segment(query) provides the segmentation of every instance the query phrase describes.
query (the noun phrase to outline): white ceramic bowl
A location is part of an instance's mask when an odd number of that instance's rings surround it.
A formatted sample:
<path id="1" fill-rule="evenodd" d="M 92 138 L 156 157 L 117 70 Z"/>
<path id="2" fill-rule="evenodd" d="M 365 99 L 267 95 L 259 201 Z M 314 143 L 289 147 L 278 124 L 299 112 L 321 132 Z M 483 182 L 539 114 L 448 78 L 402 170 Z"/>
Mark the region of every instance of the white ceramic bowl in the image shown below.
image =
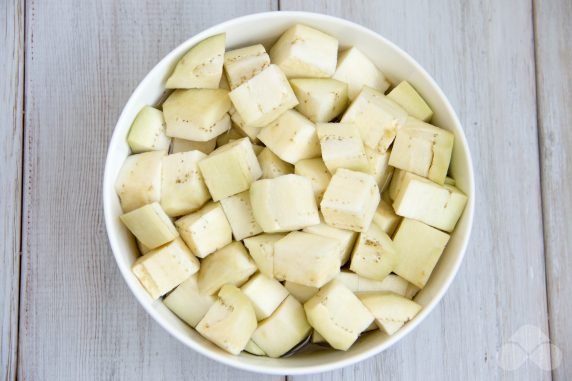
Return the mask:
<path id="1" fill-rule="evenodd" d="M 437 304 L 451 283 L 461 263 L 469 238 L 474 213 L 474 175 L 468 146 L 460 122 L 444 94 L 430 76 L 408 55 L 392 43 L 375 33 L 359 25 L 341 19 L 318 14 L 299 12 L 271 12 L 251 15 L 231 20 L 212 27 L 185 41 L 158 63 L 136 88 L 122 112 L 112 137 L 105 166 L 103 196 L 106 227 L 113 253 L 122 274 L 134 295 L 149 314 L 167 331 L 193 350 L 227 365 L 255 372 L 278 374 L 305 374 L 332 370 L 358 362 L 381 352 L 400 340 L 424 320 Z M 414 299 L 424 307 L 418 315 L 390 338 L 377 331 L 362 338 L 348 351 L 320 350 L 301 353 L 288 358 L 273 359 L 245 354 L 234 356 L 226 353 L 207 341 L 177 318 L 159 301 L 152 301 L 130 270 L 138 254 L 132 238 L 119 220 L 121 209 L 113 186 L 120 168 L 129 152 L 126 137 L 132 121 L 142 106 L 156 103 L 163 94 L 165 81 L 176 63 L 188 49 L 208 36 L 223 32 L 227 33 L 227 47 L 234 48 L 261 42 L 268 45 L 290 26 L 297 23 L 309 25 L 337 37 L 342 47 L 355 46 L 373 60 L 392 82 L 407 79 L 423 95 L 435 112 L 433 123 L 454 132 L 455 140 L 451 171 L 459 187 L 468 194 L 469 200 L 463 215 L 427 285 Z"/>

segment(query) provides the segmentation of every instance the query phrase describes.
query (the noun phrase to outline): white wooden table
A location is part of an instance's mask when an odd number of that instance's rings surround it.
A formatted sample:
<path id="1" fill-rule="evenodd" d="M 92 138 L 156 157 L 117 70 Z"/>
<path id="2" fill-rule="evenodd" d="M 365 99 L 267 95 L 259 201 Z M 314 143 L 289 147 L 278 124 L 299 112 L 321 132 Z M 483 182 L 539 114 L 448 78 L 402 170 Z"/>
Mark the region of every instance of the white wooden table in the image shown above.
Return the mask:
<path id="1" fill-rule="evenodd" d="M 472 240 L 461 270 L 441 304 L 417 330 L 393 348 L 356 366 L 306 379 L 343 380 L 405 379 L 412 380 L 572 379 L 572 107 L 572 1 L 564 0 L 403 1 L 377 0 L 348 1 L 254 0 L 169 1 L 145 0 L 76 1 L 4 0 L 0 5 L 0 247 L 0 369 L 5 380 L 131 380 L 226 379 L 249 380 L 283 379 L 238 371 L 215 363 L 185 348 L 150 319 L 129 292 L 112 258 L 104 227 L 101 200 L 101 180 L 108 141 L 120 111 L 134 88 L 157 61 L 181 42 L 206 27 L 240 15 L 271 10 L 307 10 L 340 16 L 368 26 L 403 47 L 436 78 L 460 116 L 472 149 L 477 176 L 477 210 Z M 549 336 L 553 346 L 541 345 L 533 334 L 537 330 Z M 536 365 L 543 360 L 552 361 L 552 372 Z"/>

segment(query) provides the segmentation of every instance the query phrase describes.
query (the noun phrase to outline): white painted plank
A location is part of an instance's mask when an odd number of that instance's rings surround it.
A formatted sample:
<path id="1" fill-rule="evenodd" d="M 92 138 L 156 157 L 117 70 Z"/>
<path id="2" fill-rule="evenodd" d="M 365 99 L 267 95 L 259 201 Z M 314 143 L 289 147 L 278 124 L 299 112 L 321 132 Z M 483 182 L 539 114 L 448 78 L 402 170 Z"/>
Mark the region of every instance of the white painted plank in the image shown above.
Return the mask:
<path id="1" fill-rule="evenodd" d="M 569 320 L 572 315 L 572 156 L 572 109 L 569 104 L 572 97 L 572 42 L 570 38 L 572 34 L 572 2 L 565 0 L 558 1 L 534 1 L 535 24 L 540 143 L 546 261 L 551 339 L 553 345 L 552 360 L 554 380 L 568 380 L 572 378 L 572 325 Z"/>
<path id="2" fill-rule="evenodd" d="M 3 2 L 0 6 L 0 154 L 0 212 L 0 363 L 1 379 L 14 380 L 16 376 L 18 329 L 18 312 L 20 261 L 21 199 L 22 142 L 23 136 L 22 120 L 23 102 L 23 70 L 24 16 L 23 1 Z"/>
<path id="3" fill-rule="evenodd" d="M 477 209 L 471 243 L 461 270 L 441 304 L 419 328 L 395 347 L 376 357 L 353 367 L 322 375 L 323 380 L 419 379 L 428 380 L 499 379 L 537 380 L 550 378 L 550 373 L 542 370 L 529 359 L 515 370 L 504 370 L 498 360 L 498 353 L 520 327 L 531 324 L 547 334 L 546 300 L 535 101 L 532 16 L 530 1 L 487 1 L 464 2 L 442 0 L 421 2 L 369 1 L 321 1 L 281 0 L 281 10 L 305 10 L 323 12 L 353 20 L 382 34 L 406 50 L 432 74 L 450 99 L 463 124 L 472 150 L 477 176 Z M 508 356 L 508 365 L 519 365 L 518 357 Z M 550 356 L 544 347 L 536 354 Z"/>
<path id="4" fill-rule="evenodd" d="M 274 1 L 177 1 L 165 2 L 132 0 L 128 1 L 82 2 L 81 7 L 73 0 L 54 2 L 30 0 L 27 7 L 26 97 L 25 198 L 24 213 L 22 287 L 19 376 L 23 380 L 220 380 L 224 379 L 249 380 L 282 379 L 254 375 L 217 364 L 183 346 L 152 321 L 131 295 L 115 265 L 105 232 L 101 199 L 102 176 L 107 145 L 120 111 L 138 82 L 167 52 L 192 35 L 215 23 L 244 14 L 276 8 Z"/>

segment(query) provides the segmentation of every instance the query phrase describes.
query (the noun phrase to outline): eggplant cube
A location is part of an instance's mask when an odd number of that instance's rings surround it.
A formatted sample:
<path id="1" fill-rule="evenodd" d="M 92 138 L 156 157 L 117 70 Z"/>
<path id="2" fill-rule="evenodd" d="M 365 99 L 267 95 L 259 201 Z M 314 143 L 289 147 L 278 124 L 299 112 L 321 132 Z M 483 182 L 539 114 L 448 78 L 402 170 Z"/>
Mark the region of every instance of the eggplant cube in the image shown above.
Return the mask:
<path id="1" fill-rule="evenodd" d="M 133 266 L 132 271 L 149 294 L 151 298 L 156 299 L 172 290 L 199 270 L 199 261 L 190 251 L 181 239 L 177 238 L 169 243 L 149 252 L 137 260 Z"/>
<path id="2" fill-rule="evenodd" d="M 374 321 L 374 317 L 370 312 L 354 294 L 341 282 L 334 280 L 324 287 L 312 298 L 305 303 L 304 306 L 307 318 L 311 326 L 334 348 L 340 350 L 348 350 L 361 333 L 367 329 L 370 324 Z"/>
<path id="3" fill-rule="evenodd" d="M 207 156 L 199 151 L 190 151 L 169 155 L 163 158 L 162 171 L 161 205 L 167 214 L 172 217 L 176 217 L 193 212 L 200 208 L 210 199 L 210 195 L 198 166 L 198 162 Z"/>
<path id="4" fill-rule="evenodd" d="M 275 358 L 282 356 L 294 347 L 309 335 L 312 329 L 306 318 L 303 306 L 293 296 L 288 296 L 269 318 L 261 322 L 252 336 L 252 340 L 270 357 Z"/>
<path id="5" fill-rule="evenodd" d="M 389 83 L 383 74 L 370 59 L 357 48 L 353 47 L 343 51 L 339 54 L 338 63 L 333 78 L 337 80 L 348 84 L 348 93 L 350 101 L 355 99 L 365 85 L 383 93 L 388 89 Z"/>
<path id="6" fill-rule="evenodd" d="M 309 180 L 301 176 L 290 174 L 271 179 L 265 179 L 257 181 L 252 184 L 250 191 L 250 198 L 255 218 L 258 223 L 266 233 L 284 232 L 301 229 L 307 226 L 315 225 L 320 222 L 318 210 L 314 197 L 312 186 Z"/>
<path id="7" fill-rule="evenodd" d="M 154 249 L 176 238 L 179 234 L 170 219 L 158 203 L 152 203 L 131 211 L 120 216 L 122 222 L 147 249 Z"/>
<path id="8" fill-rule="evenodd" d="M 405 123 L 408 117 L 406 112 L 398 105 L 386 97 L 381 93 L 369 87 L 364 87 L 359 94 L 354 100 L 341 119 L 341 123 L 354 123 L 359 127 L 361 136 L 365 145 L 382 153 L 386 152 L 394 139 L 397 132 Z"/>
<path id="9" fill-rule="evenodd" d="M 232 242 L 232 230 L 223 210 L 219 203 L 210 202 L 198 211 L 178 219 L 175 224 L 181 236 L 186 243 L 197 257 L 204 258 L 219 249 Z"/>
<path id="10" fill-rule="evenodd" d="M 406 173 L 400 190 L 396 197 L 393 204 L 396 214 L 405 217 L 417 220 L 447 232 L 452 232 L 461 216 L 467 201 L 467 196 L 461 192 L 458 188 L 446 184 L 442 186 L 424 178 L 411 173 Z"/>
<path id="11" fill-rule="evenodd" d="M 317 132 L 320 142 L 322 157 L 326 166 L 333 175 L 338 168 L 344 168 L 356 171 L 368 172 L 369 168 L 369 163 L 360 134 L 358 127 L 351 123 L 317 123 Z"/>
<path id="12" fill-rule="evenodd" d="M 367 231 L 372 220 L 376 209 L 380 201 L 380 196 L 379 189 L 373 177 L 364 173 L 352 171 L 340 167 L 332 178 L 321 202 L 321 211 L 327 224 L 338 228 L 360 232 Z"/>
<path id="13" fill-rule="evenodd" d="M 250 193 L 247 191 L 219 200 L 222 207 L 233 232 L 234 239 L 238 241 L 253 236 L 262 232 L 262 229 L 255 220 L 250 200 Z"/>
<path id="14" fill-rule="evenodd" d="M 164 299 L 164 304 L 182 320 L 192 327 L 194 328 L 205 315 L 209 309 L 216 301 L 216 297 L 212 295 L 204 295 L 200 293 L 198 287 L 197 274 L 193 274 L 192 276 L 182 283 L 167 296 Z"/>
<path id="15" fill-rule="evenodd" d="M 366 278 L 382 281 L 387 276 L 393 271 L 397 263 L 397 252 L 391 239 L 383 230 L 374 223 L 372 223 L 367 231 L 360 234 L 353 252 L 351 261 L 350 270 Z"/>
<path id="16" fill-rule="evenodd" d="M 224 198 L 240 193 L 249 189 L 252 182 L 261 177 L 262 173 L 261 169 L 251 144 L 248 138 L 243 138 L 227 144 L 213 151 L 209 156 L 199 162 L 199 167 L 207 186 L 214 201 L 218 201 Z"/>
<path id="17" fill-rule="evenodd" d="M 274 279 L 258 273 L 240 288 L 246 296 L 250 299 L 253 305 L 256 315 L 258 321 L 265 319 L 273 313 L 289 294 L 288 291 L 281 283 Z"/>
<path id="18" fill-rule="evenodd" d="M 296 78 L 289 81 L 300 103 L 296 108 L 300 112 L 313 122 L 329 122 L 341 114 L 345 109 L 348 103 L 347 88 L 347 84 L 342 82 L 327 78 Z"/>
<path id="19" fill-rule="evenodd" d="M 256 272 L 256 267 L 254 263 L 250 258 L 243 244 L 235 241 L 202 260 L 200 270 L 198 276 L 198 285 L 201 294 L 210 295 L 217 292 L 224 284 L 232 284 L 239 287 L 247 281 L 250 276 Z"/>
<path id="20" fill-rule="evenodd" d="M 230 92 L 229 95 L 245 127 L 262 127 L 273 121 L 284 112 L 296 106 L 298 101 L 286 77 L 277 65 L 270 65 L 259 73 Z"/>
<path id="21" fill-rule="evenodd" d="M 223 67 L 223 57 L 225 50 L 226 35 L 223 33 L 205 39 L 193 46 L 180 60 L 177 64 L 173 72 L 166 82 L 166 88 L 170 89 L 207 88 L 217 88 L 221 79 Z"/>
<path id="22" fill-rule="evenodd" d="M 163 110 L 166 123 L 166 132 L 167 136 L 195 141 L 208 141 L 220 135 L 231 127 L 229 115 L 227 113 L 231 107 L 231 103 L 228 95 L 228 91 L 221 89 L 190 89 L 188 90 L 177 90 L 172 93 L 163 104 Z"/>
<path id="23" fill-rule="evenodd" d="M 232 354 L 237 355 L 245 348 L 257 326 L 256 316 L 253 308 L 248 298 L 235 286 L 228 284 L 223 287 L 218 294 L 218 299 L 211 307 L 203 318 L 196 327 L 196 330 L 203 336 L 221 348 Z"/>
<path id="24" fill-rule="evenodd" d="M 244 244 L 248 249 L 250 255 L 256 264 L 260 272 L 268 277 L 274 277 L 274 244 L 286 235 L 281 233 L 269 234 L 264 233 L 256 236 L 244 239 Z"/>
<path id="25" fill-rule="evenodd" d="M 150 151 L 168 151 L 171 140 L 165 133 L 165 123 L 162 111 L 149 106 L 144 106 L 137 115 L 130 129 L 127 139 L 129 145 L 133 153 L 138 153 Z"/>
<path id="26" fill-rule="evenodd" d="M 284 33 L 272 47 L 269 52 L 271 61 L 279 66 L 289 78 L 310 77 L 320 78 L 332 76 L 336 69 L 338 46 L 338 40 L 331 36 L 308 26 L 298 24 L 293 26 Z"/>
<path id="27" fill-rule="evenodd" d="M 292 232 L 275 244 L 274 253 L 274 275 L 276 279 L 294 282 L 302 285 L 319 288 L 326 284 L 338 274 L 340 270 L 340 250 L 339 241 L 334 239 L 308 233 L 300 232 Z"/>
<path id="28" fill-rule="evenodd" d="M 451 132 L 417 120 L 409 118 L 406 124 L 398 131 L 389 161 L 389 165 L 427 178 L 443 186 L 445 181 L 451 158 L 454 141 L 454 136 Z"/>
<path id="29" fill-rule="evenodd" d="M 387 97 L 397 103 L 408 112 L 408 114 L 427 123 L 432 118 L 433 114 L 432 110 L 425 101 L 410 83 L 406 81 L 402 81 L 392 90 L 388 93 Z"/>
<path id="30" fill-rule="evenodd" d="M 398 254 L 398 260 L 394 272 L 420 288 L 423 288 L 427 282 L 445 247 L 450 237 L 449 235 L 439 230 L 429 226 L 421 222 L 405 218 L 400 225 L 394 237 L 393 241 Z"/>
<path id="31" fill-rule="evenodd" d="M 398 331 L 404 324 L 415 317 L 422 308 L 419 304 L 404 297 L 390 292 L 379 292 L 375 293 L 366 293 L 358 295 L 363 304 L 368 308 L 375 318 L 376 325 L 387 334 L 391 335 Z"/>
<path id="32" fill-rule="evenodd" d="M 161 187 L 162 158 L 166 155 L 166 151 L 152 151 L 128 156 L 122 166 L 118 175 L 115 185 L 115 189 L 120 201 L 123 212 L 126 213 L 150 203 L 156 202 L 160 202 Z"/>
<path id="33" fill-rule="evenodd" d="M 256 45 L 250 46 L 226 52 L 224 56 L 224 67 L 230 88 L 234 89 L 243 83 L 256 75 L 270 65 L 270 59 L 265 49 L 260 43 Z"/>
<path id="34" fill-rule="evenodd" d="M 288 110 L 273 122 L 262 129 L 257 137 L 273 152 L 283 160 L 289 163 L 294 164 L 300 160 L 319 157 L 320 155 L 320 145 L 316 131 L 315 125 L 309 120 L 297 111 Z"/>

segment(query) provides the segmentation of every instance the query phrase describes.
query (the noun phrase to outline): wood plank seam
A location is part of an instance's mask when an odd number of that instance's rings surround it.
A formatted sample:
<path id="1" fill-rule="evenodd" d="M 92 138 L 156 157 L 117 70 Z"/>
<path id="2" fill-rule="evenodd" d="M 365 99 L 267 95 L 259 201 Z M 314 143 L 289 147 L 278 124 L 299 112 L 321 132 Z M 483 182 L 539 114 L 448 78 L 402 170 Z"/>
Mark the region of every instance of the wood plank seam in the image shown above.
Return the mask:
<path id="1" fill-rule="evenodd" d="M 539 87 L 540 89 L 538 66 L 537 31 L 535 5 L 536 0 L 531 0 L 531 14 L 533 57 L 533 62 L 535 82 L 534 84 L 536 116 L 537 139 L 538 153 L 538 162 L 540 203 L 542 235 L 542 244 L 544 260 L 543 262 L 544 268 L 546 300 L 546 310 L 548 334 L 551 342 L 553 335 L 550 319 L 551 302 L 549 292 L 549 276 L 546 261 L 547 246 L 546 243 L 546 227 L 544 211 L 546 206 L 544 200 L 544 193 L 542 185 L 545 180 L 542 169 L 542 148 L 540 102 Z M 549 353 L 551 364 L 553 356 L 551 345 Z M 551 379 L 554 380 L 554 372 L 551 370 Z"/>
<path id="2" fill-rule="evenodd" d="M 33 175 L 33 167 L 29 162 L 32 156 L 30 151 L 32 146 L 32 134 L 26 134 L 26 125 L 27 119 L 26 114 L 26 110 L 31 109 L 27 105 L 26 91 L 28 87 L 26 85 L 30 77 L 26 74 L 28 69 L 27 60 L 33 57 L 32 51 L 28 56 L 27 48 L 33 49 L 33 44 L 28 44 L 28 38 L 33 38 L 33 33 L 28 31 L 32 23 L 28 18 L 28 7 L 33 10 L 34 7 L 33 0 L 30 6 L 27 0 L 23 0 L 23 6 L 24 10 L 23 19 L 24 23 L 23 30 L 23 90 L 22 103 L 23 107 L 22 130 L 22 161 L 21 208 L 20 229 L 21 233 L 20 238 L 19 289 L 18 308 L 19 312 L 18 333 L 18 344 L 20 343 L 22 327 L 25 321 L 21 317 L 27 311 L 21 311 L 26 307 L 21 303 L 24 298 L 24 294 L 28 291 L 26 286 L 30 272 L 23 273 L 25 270 L 24 262 L 30 254 L 29 250 L 30 222 L 31 218 L 30 213 L 30 209 L 26 207 L 26 200 L 31 199 L 31 187 Z M 23 379 L 21 363 L 23 356 L 21 352 L 23 348 L 19 344 L 16 357 L 17 371 L 15 377 L 16 380 Z"/>
<path id="3" fill-rule="evenodd" d="M 21 321 L 20 316 L 20 311 L 22 296 L 22 263 L 23 253 L 24 205 L 24 196 L 26 184 L 24 178 L 26 139 L 26 130 L 25 126 L 26 122 L 26 110 L 25 106 L 26 98 L 26 49 L 27 27 L 27 0 L 22 0 L 22 20 L 23 24 L 22 29 L 22 95 L 21 99 L 22 109 L 22 116 L 21 127 L 22 131 L 21 152 L 21 164 L 20 171 L 22 180 L 20 186 L 20 230 L 19 251 L 18 272 L 19 276 L 18 283 L 18 298 L 16 307 L 18 312 L 18 320 L 16 336 L 16 341 L 15 360 L 16 368 L 13 379 L 18 380 L 19 357 L 20 325 Z"/>
<path id="4" fill-rule="evenodd" d="M 541 98 L 542 85 L 540 77 L 541 75 L 539 67 L 539 41 L 538 35 L 540 28 L 538 24 L 539 17 L 537 13 L 537 7 L 539 7 L 537 0 L 531 0 L 532 29 L 533 33 L 534 59 L 535 88 L 536 108 L 538 140 L 538 160 L 540 180 L 540 190 L 541 212 L 543 235 L 544 261 L 544 270 L 546 285 L 546 299 L 547 309 L 546 313 L 548 325 L 548 336 L 551 344 L 553 344 L 556 333 L 556 327 L 553 327 L 553 323 L 550 318 L 550 313 L 554 308 L 553 303 L 556 302 L 551 299 L 550 283 L 551 277 L 549 271 L 549 249 L 547 239 L 549 232 L 549 225 L 546 214 L 547 206 L 545 200 L 546 195 L 544 189 L 544 184 L 549 181 L 543 172 L 544 165 L 543 144 L 545 140 L 543 129 Z M 554 351 L 560 350 L 556 345 L 550 345 L 550 364 L 554 365 L 554 360 L 559 357 Z M 556 368 L 551 369 L 551 375 L 552 381 L 556 379 Z"/>
<path id="5" fill-rule="evenodd" d="M 15 380 L 17 376 L 18 330 L 19 314 L 19 285 L 21 249 L 21 228 L 22 154 L 23 98 L 23 72 L 24 68 L 23 47 L 23 39 L 24 21 L 22 1 L 18 0 L 11 5 L 6 4 L 2 17 L 6 17 L 2 38 L 5 39 L 3 46 L 2 66 L 0 70 L 6 70 L 6 76 L 2 76 L 3 91 L 0 95 L 2 113 L 1 117 L 5 128 L 1 133 L 0 143 L 4 147 L 1 153 L 5 160 L 0 165 L 7 165 L 5 172 L 3 167 L 0 176 L 0 181 L 5 187 L 0 205 L 5 206 L 3 219 L 0 223 L 0 228 L 5 235 L 2 244 L 5 250 L 1 259 L 4 266 L 0 271 L 8 277 L 0 277 L 0 362 L 5 380 Z"/>

